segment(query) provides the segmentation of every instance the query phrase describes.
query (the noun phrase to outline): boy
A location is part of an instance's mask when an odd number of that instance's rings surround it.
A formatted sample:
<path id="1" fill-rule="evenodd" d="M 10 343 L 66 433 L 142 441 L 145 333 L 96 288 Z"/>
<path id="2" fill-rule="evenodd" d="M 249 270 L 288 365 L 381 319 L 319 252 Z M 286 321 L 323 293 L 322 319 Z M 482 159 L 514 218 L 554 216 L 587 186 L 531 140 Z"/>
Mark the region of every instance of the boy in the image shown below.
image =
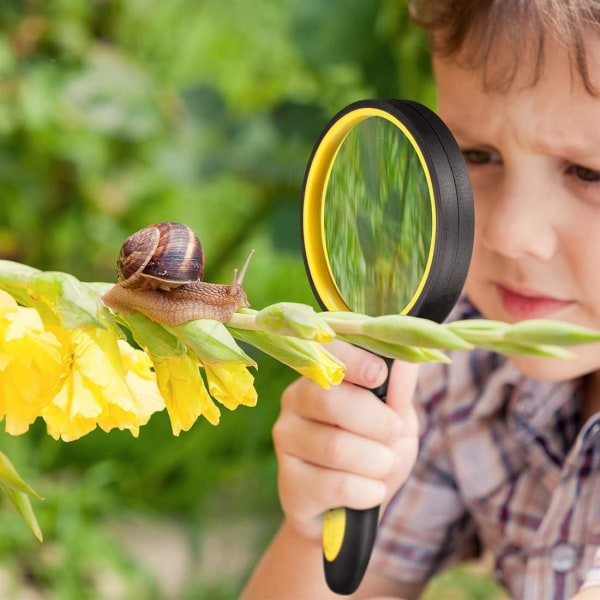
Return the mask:
<path id="1" fill-rule="evenodd" d="M 414 397 L 417 366 L 394 363 L 386 406 L 356 384 L 374 387 L 385 378 L 385 367 L 378 357 L 339 343 L 333 349 L 347 365 L 347 382 L 327 392 L 306 380 L 295 381 L 284 393 L 281 413 L 273 433 L 279 465 L 279 491 L 286 520 L 247 586 L 245 599 L 314 599 L 334 597 L 323 582 L 320 536 L 322 512 L 334 506 L 364 508 L 388 502 L 371 563 L 356 597 L 386 596 L 416 599 L 434 572 L 487 549 L 494 556 L 496 577 L 513 599 L 554 600 L 572 598 L 591 575 L 595 552 L 600 546 L 600 347 L 594 344 L 577 349 L 577 359 L 567 361 L 500 356 L 480 350 L 452 355 L 452 365 L 421 365 Z M 455 135 L 467 162 L 474 190 L 476 217 L 474 254 L 463 297 L 451 318 L 478 316 L 505 321 L 549 317 L 600 329 L 600 2 L 594 0 L 423 0 L 412 3 L 417 20 L 430 34 L 440 114 Z"/>

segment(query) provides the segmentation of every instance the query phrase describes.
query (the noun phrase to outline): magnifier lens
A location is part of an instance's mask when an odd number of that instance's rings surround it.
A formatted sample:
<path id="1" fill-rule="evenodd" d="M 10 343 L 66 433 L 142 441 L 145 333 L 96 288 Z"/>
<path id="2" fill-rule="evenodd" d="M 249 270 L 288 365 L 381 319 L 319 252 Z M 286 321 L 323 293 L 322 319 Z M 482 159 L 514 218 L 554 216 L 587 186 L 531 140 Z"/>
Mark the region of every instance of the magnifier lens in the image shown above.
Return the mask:
<path id="1" fill-rule="evenodd" d="M 372 116 L 359 121 L 349 132 L 341 144 L 331 167 L 325 191 L 324 212 L 324 243 L 332 278 L 347 306 L 354 311 L 371 315 L 398 313 L 411 305 L 415 294 L 419 294 L 431 260 L 435 208 L 426 169 L 410 138 L 393 122 L 387 118 Z"/>

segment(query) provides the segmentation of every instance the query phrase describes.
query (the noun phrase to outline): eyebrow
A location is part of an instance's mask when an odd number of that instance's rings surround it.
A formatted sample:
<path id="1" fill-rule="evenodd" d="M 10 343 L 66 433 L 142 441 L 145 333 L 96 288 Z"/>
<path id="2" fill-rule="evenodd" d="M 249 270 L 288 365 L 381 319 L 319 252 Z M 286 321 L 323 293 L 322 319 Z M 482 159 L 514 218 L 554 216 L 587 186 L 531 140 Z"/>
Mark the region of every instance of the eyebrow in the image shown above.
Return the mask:
<path id="1" fill-rule="evenodd" d="M 459 138 L 466 143 L 471 143 L 479 145 L 490 145 L 483 142 L 484 141 L 477 140 L 469 133 L 463 130 L 459 127 L 455 127 L 449 122 L 445 120 L 446 125 L 448 126 L 454 137 Z"/>
<path id="2" fill-rule="evenodd" d="M 574 136 L 570 139 L 553 141 L 543 138 L 535 140 L 535 147 L 553 156 L 557 156 L 574 160 L 589 161 L 600 162 L 600 139 L 596 142 L 588 138 L 583 144 L 584 136 Z M 458 126 L 454 127 L 451 122 L 444 120 L 455 137 L 460 139 L 460 145 L 471 145 L 479 146 L 486 149 L 495 148 L 494 144 L 485 141 L 475 134 L 474 135 Z"/>

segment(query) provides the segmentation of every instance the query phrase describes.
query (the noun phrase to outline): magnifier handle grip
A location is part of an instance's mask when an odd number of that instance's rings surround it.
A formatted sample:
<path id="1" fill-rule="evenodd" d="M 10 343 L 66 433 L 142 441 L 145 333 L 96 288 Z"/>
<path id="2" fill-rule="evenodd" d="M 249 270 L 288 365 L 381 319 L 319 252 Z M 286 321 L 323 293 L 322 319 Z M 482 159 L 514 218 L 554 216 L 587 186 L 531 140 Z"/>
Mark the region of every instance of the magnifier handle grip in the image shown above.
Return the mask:
<path id="1" fill-rule="evenodd" d="M 328 587 L 335 593 L 349 595 L 357 589 L 361 582 L 369 562 L 375 540 L 379 516 L 380 506 L 364 510 L 359 510 L 347 508 L 340 508 L 329 510 L 325 515 L 323 530 L 323 557 L 325 577 Z M 389 379 L 389 373 L 393 360 L 384 357 L 388 365 L 388 376 L 382 385 L 372 390 L 382 402 L 386 402 Z"/>

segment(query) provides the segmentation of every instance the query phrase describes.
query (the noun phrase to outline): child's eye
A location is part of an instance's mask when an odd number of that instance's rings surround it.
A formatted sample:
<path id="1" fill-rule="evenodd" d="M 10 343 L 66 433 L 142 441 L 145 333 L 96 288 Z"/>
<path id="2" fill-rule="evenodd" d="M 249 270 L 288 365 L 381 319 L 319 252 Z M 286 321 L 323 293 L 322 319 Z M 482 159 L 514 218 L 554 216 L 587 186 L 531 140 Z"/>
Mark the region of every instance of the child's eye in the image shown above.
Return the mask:
<path id="1" fill-rule="evenodd" d="M 468 165 L 483 165 L 500 162 L 500 158 L 498 154 L 487 150 L 477 149 L 463 149 L 462 154 L 465 160 Z"/>
<path id="2" fill-rule="evenodd" d="M 595 183 L 600 182 L 600 171 L 579 165 L 573 165 L 568 168 L 567 172 L 575 177 L 583 183 L 587 184 L 591 184 Z"/>

